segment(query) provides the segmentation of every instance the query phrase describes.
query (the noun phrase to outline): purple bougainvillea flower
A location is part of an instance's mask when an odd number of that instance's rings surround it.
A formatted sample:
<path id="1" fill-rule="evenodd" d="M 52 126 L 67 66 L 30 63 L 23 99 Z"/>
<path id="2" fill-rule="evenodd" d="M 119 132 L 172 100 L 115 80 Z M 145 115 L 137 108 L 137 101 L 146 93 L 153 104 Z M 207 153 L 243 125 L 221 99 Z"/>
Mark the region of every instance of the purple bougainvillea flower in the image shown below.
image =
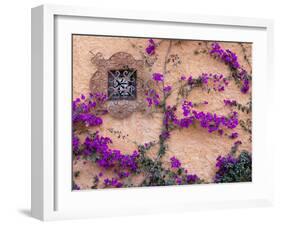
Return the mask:
<path id="1" fill-rule="evenodd" d="M 191 85 L 193 84 L 193 80 L 192 76 L 189 76 L 188 80 L 188 84 Z"/>
<path id="2" fill-rule="evenodd" d="M 225 91 L 224 86 L 219 86 L 218 89 L 219 92 L 224 91 L 224 89 Z"/>
<path id="3" fill-rule="evenodd" d="M 148 45 L 146 49 L 146 53 L 149 55 L 153 55 L 155 52 L 156 45 L 153 39 L 149 39 L 148 41 Z"/>
<path id="4" fill-rule="evenodd" d="M 151 107 L 153 103 L 151 98 L 148 98 L 147 96 L 146 101 L 148 102 L 148 106 Z"/>
<path id="5" fill-rule="evenodd" d="M 241 92 L 245 94 L 246 93 L 248 92 L 249 88 L 249 80 L 248 79 L 244 79 L 243 81 L 243 85 L 241 89 Z"/>
<path id="6" fill-rule="evenodd" d="M 182 183 L 182 179 L 180 178 L 176 178 L 176 183 L 179 185 L 183 184 Z"/>
<path id="7" fill-rule="evenodd" d="M 210 50 L 210 54 L 215 54 L 219 56 L 220 58 L 222 56 L 224 52 L 221 48 L 219 44 L 217 42 L 213 42 L 215 43 L 212 43 L 212 49 Z"/>
<path id="8" fill-rule="evenodd" d="M 160 81 L 164 81 L 164 77 L 163 74 L 159 73 L 154 73 L 152 76 L 154 80 L 159 82 Z"/>
<path id="9" fill-rule="evenodd" d="M 187 79 L 186 76 L 182 75 L 184 76 L 181 76 L 181 80 L 184 81 Z"/>
<path id="10" fill-rule="evenodd" d="M 216 167 L 219 168 L 223 169 L 225 165 L 229 164 L 233 164 L 236 163 L 237 159 L 233 156 L 229 154 L 229 155 L 222 157 L 223 156 L 218 156 L 216 160 L 217 161 L 216 163 Z"/>
<path id="11" fill-rule="evenodd" d="M 87 156 L 93 154 L 93 151 L 98 157 L 97 164 L 101 167 L 105 168 L 106 169 L 118 166 L 123 169 L 126 170 L 136 171 L 138 166 L 137 163 L 137 159 L 139 155 L 138 151 L 134 151 L 133 154 L 129 155 L 122 154 L 119 150 L 113 150 L 109 148 L 109 144 L 112 143 L 111 139 L 107 137 L 103 137 L 96 133 L 94 137 L 86 137 L 85 141 L 83 146 L 85 150 L 84 151 Z M 107 180 L 104 182 L 107 183 L 109 181 Z"/>
<path id="12" fill-rule="evenodd" d="M 78 154 L 79 150 L 80 141 L 78 137 L 75 135 L 73 135 L 72 143 L 73 151 L 75 154 Z"/>
<path id="13" fill-rule="evenodd" d="M 112 184 L 111 183 L 110 179 L 106 178 L 105 180 L 104 178 L 104 185 L 108 186 Z"/>
<path id="14" fill-rule="evenodd" d="M 169 86 L 165 86 L 163 89 L 164 92 L 168 93 L 172 90 L 172 86 L 168 85 Z"/>
<path id="15" fill-rule="evenodd" d="M 239 140 L 240 141 L 236 141 L 234 144 L 234 146 L 237 146 L 242 144 L 243 143 Z"/>
<path id="16" fill-rule="evenodd" d="M 146 49 L 147 54 L 149 55 L 153 55 L 155 52 L 155 46 L 151 45 L 149 45 Z"/>
<path id="17" fill-rule="evenodd" d="M 118 184 L 118 180 L 116 178 L 112 178 L 111 183 L 112 186 L 116 186 Z"/>
<path id="18" fill-rule="evenodd" d="M 118 188 L 119 188 L 123 186 L 123 183 L 119 182 L 116 184 L 117 189 Z"/>
<path id="19" fill-rule="evenodd" d="M 225 86 L 228 84 L 228 80 L 221 74 L 215 74 L 209 73 L 211 74 L 203 73 L 198 77 L 198 81 L 197 79 L 193 79 L 193 78 L 191 75 L 188 79 L 188 85 L 193 85 L 194 83 L 198 83 L 198 82 L 205 86 L 209 89 L 211 88 L 210 85 L 212 85 L 212 89 L 215 91 L 217 91 L 221 92 L 225 90 Z"/>
<path id="20" fill-rule="evenodd" d="M 231 134 L 230 137 L 232 139 L 234 139 L 238 137 L 238 133 L 236 132 L 235 132 Z"/>
<path id="21" fill-rule="evenodd" d="M 166 127 L 168 127 L 169 122 L 171 122 L 175 123 L 177 120 L 175 113 L 175 112 L 177 108 L 175 107 L 167 106 L 166 111 L 164 114 L 164 118 L 163 122 Z"/>
<path id="22" fill-rule="evenodd" d="M 238 103 L 234 100 L 231 100 L 225 99 L 224 102 L 225 105 L 228 106 L 234 106 Z"/>
<path id="23" fill-rule="evenodd" d="M 186 177 L 187 183 L 194 183 L 199 179 L 197 175 L 193 174 L 194 175 L 187 175 L 187 179 Z"/>
<path id="24" fill-rule="evenodd" d="M 104 185 L 106 186 L 110 186 L 119 188 L 123 186 L 124 185 L 115 178 L 111 178 L 113 179 L 106 178 L 104 181 Z"/>
<path id="25" fill-rule="evenodd" d="M 203 84 L 208 84 L 208 81 L 210 76 L 206 73 L 202 73 L 202 76 L 201 74 L 200 78 Z"/>
<path id="26" fill-rule="evenodd" d="M 246 70 L 243 69 L 239 64 L 237 55 L 230 50 L 228 49 L 225 50 L 221 48 L 221 46 L 217 43 L 213 43 L 212 46 L 212 50 L 211 48 L 210 54 L 216 58 L 218 58 L 225 63 L 230 66 L 232 70 L 233 69 L 237 72 L 235 75 L 242 83 L 241 91 L 242 93 L 246 93 L 248 92 L 250 88 L 249 83 L 249 78 L 248 78 Z M 228 85 L 228 82 L 226 78 L 224 81 L 225 86 L 226 85 Z"/>
<path id="27" fill-rule="evenodd" d="M 193 106 L 194 106 L 192 102 L 185 101 L 182 105 L 183 114 L 184 118 L 178 119 L 175 114 L 171 114 L 170 108 L 167 108 L 168 113 L 166 113 L 166 116 L 164 122 L 167 124 L 165 121 L 171 121 L 173 124 L 178 126 L 182 128 L 187 128 L 192 124 L 196 122 L 198 122 L 201 127 L 207 129 L 209 133 L 216 131 L 220 132 L 219 133 L 219 134 L 223 134 L 222 128 L 223 126 L 229 129 L 233 129 L 236 128 L 239 123 L 238 117 L 238 113 L 234 111 L 230 113 L 227 117 L 222 115 L 222 116 L 215 114 L 217 113 L 205 112 L 199 112 L 195 110 L 193 110 Z"/>
<path id="28" fill-rule="evenodd" d="M 171 163 L 171 167 L 174 168 L 179 168 L 181 166 L 181 162 L 174 156 L 171 158 L 170 159 Z"/>
<path id="29" fill-rule="evenodd" d="M 147 102 L 149 107 L 153 106 L 151 105 L 158 106 L 160 103 L 160 97 L 154 89 L 150 89 L 147 93 L 144 94 L 147 96 L 146 99 Z"/>
<path id="30" fill-rule="evenodd" d="M 103 121 L 102 120 L 100 117 L 96 117 L 95 121 L 95 125 L 101 125 Z"/>
<path id="31" fill-rule="evenodd" d="M 184 103 L 182 105 L 183 114 L 184 116 L 188 116 L 190 113 L 192 106 L 193 108 L 193 103 L 192 102 L 184 101 Z"/>
<path id="32" fill-rule="evenodd" d="M 212 43 L 212 48 L 210 52 L 210 54 L 221 59 L 224 62 L 230 66 L 231 68 L 236 69 L 240 68 L 240 65 L 238 61 L 237 55 L 230 50 L 229 49 L 225 50 L 221 48 L 221 47 L 218 43 L 214 42 L 216 43 Z"/>
<path id="33" fill-rule="evenodd" d="M 155 43 L 153 39 L 149 39 L 148 41 L 150 44 L 155 46 Z"/>
<path id="34" fill-rule="evenodd" d="M 93 94 L 91 92 L 87 98 L 84 94 L 81 94 L 81 99 L 79 98 L 72 102 L 72 110 L 73 114 L 72 115 L 72 119 L 73 123 L 77 123 L 82 124 L 87 127 L 92 126 L 98 126 L 102 124 L 103 122 L 101 118 L 97 116 L 96 117 L 95 109 L 98 104 L 100 105 L 104 103 L 107 99 L 106 95 L 102 93 L 99 93 Z"/>
<path id="35" fill-rule="evenodd" d="M 170 136 L 170 135 L 169 131 L 163 131 L 160 136 L 163 140 L 165 140 L 169 138 Z"/>

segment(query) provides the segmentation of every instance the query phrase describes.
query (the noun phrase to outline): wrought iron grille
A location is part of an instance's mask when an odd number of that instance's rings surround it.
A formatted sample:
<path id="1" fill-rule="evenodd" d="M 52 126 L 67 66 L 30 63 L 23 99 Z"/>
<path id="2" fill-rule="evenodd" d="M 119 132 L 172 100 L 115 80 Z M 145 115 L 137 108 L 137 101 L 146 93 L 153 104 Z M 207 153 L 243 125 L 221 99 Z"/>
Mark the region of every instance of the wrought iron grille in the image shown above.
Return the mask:
<path id="1" fill-rule="evenodd" d="M 111 100 L 135 100 L 137 95 L 137 71 L 134 69 L 121 69 L 119 70 L 109 70 L 108 73 L 108 99 Z"/>

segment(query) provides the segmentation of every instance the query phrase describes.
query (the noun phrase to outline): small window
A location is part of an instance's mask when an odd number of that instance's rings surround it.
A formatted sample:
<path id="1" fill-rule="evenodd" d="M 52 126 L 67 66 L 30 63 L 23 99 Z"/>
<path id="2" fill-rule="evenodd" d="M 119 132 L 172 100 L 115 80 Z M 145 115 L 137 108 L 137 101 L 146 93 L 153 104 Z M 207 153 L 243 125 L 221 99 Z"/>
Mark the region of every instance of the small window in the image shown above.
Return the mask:
<path id="1" fill-rule="evenodd" d="M 112 70 L 108 71 L 108 99 L 111 100 L 134 100 L 136 99 L 137 91 L 137 80 L 137 71 L 134 69 L 121 69 L 119 70 Z"/>

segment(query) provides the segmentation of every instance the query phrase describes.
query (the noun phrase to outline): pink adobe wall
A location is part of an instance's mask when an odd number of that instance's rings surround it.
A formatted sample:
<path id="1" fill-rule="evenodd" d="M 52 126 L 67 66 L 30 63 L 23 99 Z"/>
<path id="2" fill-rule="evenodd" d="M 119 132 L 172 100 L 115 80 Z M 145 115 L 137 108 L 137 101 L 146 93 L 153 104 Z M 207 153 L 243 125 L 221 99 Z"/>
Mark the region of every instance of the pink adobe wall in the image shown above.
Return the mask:
<path id="1" fill-rule="evenodd" d="M 211 134 L 199 126 L 185 129 L 171 131 L 171 136 L 167 143 L 169 148 L 162 160 L 166 167 L 170 166 L 169 160 L 172 156 L 176 156 L 181 161 L 183 166 L 191 173 L 195 173 L 207 182 L 211 182 L 214 176 L 216 159 L 219 155 L 226 155 L 229 151 L 235 140 L 230 139 L 226 136 L 221 136 L 218 134 Z M 133 55 L 135 59 L 142 59 L 141 50 L 143 53 L 147 44 L 147 39 L 100 37 L 90 36 L 73 36 L 73 97 L 76 98 L 83 94 L 89 93 L 89 82 L 93 73 L 96 71 L 96 67 L 91 62 L 94 53 L 101 52 L 106 60 L 115 53 L 120 51 L 129 53 Z M 99 129 L 103 135 L 112 137 L 113 143 L 113 148 L 121 150 L 124 153 L 130 153 L 137 149 L 135 143 L 142 144 L 158 139 L 161 129 L 162 115 L 156 113 L 152 115 L 136 112 L 128 118 L 122 120 L 113 118 L 109 115 L 103 116 L 104 123 Z M 177 41 L 173 41 L 170 54 L 178 55 L 182 64 L 176 65 L 168 64 L 167 69 L 168 73 L 165 76 L 165 85 L 171 85 L 176 89 L 176 83 L 182 75 L 197 77 L 204 72 L 211 73 L 219 73 L 229 77 L 230 71 L 226 64 L 212 58 L 207 52 L 210 47 L 211 42 L 195 41 L 183 41 L 179 43 Z M 199 88 L 193 90 L 188 98 L 189 101 L 196 102 L 208 101 L 208 105 L 202 105 L 196 109 L 211 112 L 225 115 L 230 112 L 230 109 L 224 106 L 223 99 L 234 99 L 242 104 L 246 104 L 249 100 L 250 94 L 243 94 L 232 80 L 224 92 L 212 92 L 208 93 L 203 91 Z M 91 188 L 93 177 L 100 172 L 104 172 L 104 177 L 112 177 L 112 172 L 106 172 L 101 169 L 90 161 L 78 160 L 74 160 L 73 165 L 73 171 L 80 171 L 79 177 L 75 178 L 75 182 L 83 189 Z M 222 48 L 228 48 L 237 54 L 240 63 L 249 73 L 251 70 L 252 45 L 248 43 L 221 43 Z M 163 73 L 163 67 L 168 46 L 169 41 L 154 40 L 161 43 L 156 50 L 157 60 L 153 66 L 151 72 L 147 71 L 149 77 L 152 72 L 157 72 Z M 239 126 L 234 130 L 239 133 L 239 139 L 243 142 L 238 151 L 244 150 L 251 151 L 252 148 L 248 133 Z M 247 114 L 239 111 L 239 119 L 244 119 L 251 118 L 251 114 Z M 150 157 L 155 157 L 159 147 L 155 146 L 149 153 Z M 176 92 L 168 98 L 168 103 L 174 103 L 176 99 Z M 133 179 L 133 184 L 137 185 L 141 179 L 140 177 Z"/>

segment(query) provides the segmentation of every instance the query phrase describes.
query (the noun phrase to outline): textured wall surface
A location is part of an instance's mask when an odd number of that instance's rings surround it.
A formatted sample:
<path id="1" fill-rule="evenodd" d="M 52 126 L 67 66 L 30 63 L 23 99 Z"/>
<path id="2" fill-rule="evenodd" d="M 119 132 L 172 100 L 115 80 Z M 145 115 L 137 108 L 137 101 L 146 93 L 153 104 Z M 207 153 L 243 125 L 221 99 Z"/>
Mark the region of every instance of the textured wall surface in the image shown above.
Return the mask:
<path id="1" fill-rule="evenodd" d="M 176 156 L 190 173 L 194 173 L 207 182 L 211 182 L 215 174 L 215 168 L 216 158 L 220 155 L 225 155 L 229 152 L 234 141 L 226 136 L 221 136 L 216 133 L 209 133 L 199 126 L 186 129 L 176 130 L 171 131 L 171 136 L 167 141 L 169 148 L 162 160 L 165 166 L 169 167 L 169 160 L 172 156 Z M 90 79 L 97 69 L 95 65 L 91 62 L 92 57 L 97 53 L 101 53 L 105 59 L 110 58 L 114 53 L 122 51 L 132 54 L 135 59 L 142 60 L 147 44 L 147 39 L 131 38 L 123 38 L 84 36 L 73 36 L 73 99 L 78 97 L 82 94 L 90 93 L 89 86 Z M 167 74 L 165 74 L 165 85 L 172 85 L 175 90 L 179 80 L 182 75 L 197 77 L 203 73 L 218 73 L 226 76 L 230 76 L 230 71 L 227 65 L 211 57 L 208 52 L 212 42 L 200 41 L 173 41 L 169 56 L 177 56 L 179 57 L 180 63 L 177 61 L 177 57 L 174 57 L 174 62 L 167 64 Z M 131 153 L 137 149 L 136 143 L 142 144 L 159 139 L 162 120 L 162 114 L 157 113 L 153 114 L 148 114 L 145 112 L 136 112 L 127 118 L 123 119 L 116 119 L 108 115 L 103 116 L 104 123 L 99 129 L 103 135 L 112 137 L 114 147 L 112 147 L 120 150 L 124 153 Z M 196 102 L 208 101 L 208 104 L 197 107 L 196 109 L 224 115 L 230 112 L 230 109 L 224 106 L 223 99 L 234 99 L 242 104 L 246 104 L 249 100 L 250 94 L 243 94 L 232 80 L 224 92 L 205 92 L 199 88 L 192 91 L 188 98 L 189 101 Z M 75 178 L 75 182 L 83 189 L 91 188 L 94 176 L 103 171 L 105 176 L 111 176 L 112 172 L 105 172 L 90 161 L 78 160 L 74 159 L 73 166 L 74 172 L 80 171 L 79 177 Z M 239 62 L 247 71 L 251 73 L 251 67 L 252 45 L 248 43 L 233 43 L 219 42 L 223 48 L 229 49 L 237 54 Z M 148 67 L 145 72 L 149 77 L 154 72 L 158 72 L 163 73 L 165 58 L 170 40 L 155 40 L 159 45 L 156 50 L 156 54 L 152 60 L 156 60 L 150 71 Z M 238 151 L 245 150 L 251 152 L 251 144 L 248 133 L 239 126 L 234 130 L 239 133 L 239 139 L 243 142 Z M 246 119 L 251 117 L 251 115 L 239 111 L 239 119 Z M 176 99 L 176 92 L 173 93 L 166 102 L 173 104 Z M 156 145 L 148 154 L 154 158 L 158 147 Z M 139 178 L 134 178 L 134 183 L 137 185 Z"/>

